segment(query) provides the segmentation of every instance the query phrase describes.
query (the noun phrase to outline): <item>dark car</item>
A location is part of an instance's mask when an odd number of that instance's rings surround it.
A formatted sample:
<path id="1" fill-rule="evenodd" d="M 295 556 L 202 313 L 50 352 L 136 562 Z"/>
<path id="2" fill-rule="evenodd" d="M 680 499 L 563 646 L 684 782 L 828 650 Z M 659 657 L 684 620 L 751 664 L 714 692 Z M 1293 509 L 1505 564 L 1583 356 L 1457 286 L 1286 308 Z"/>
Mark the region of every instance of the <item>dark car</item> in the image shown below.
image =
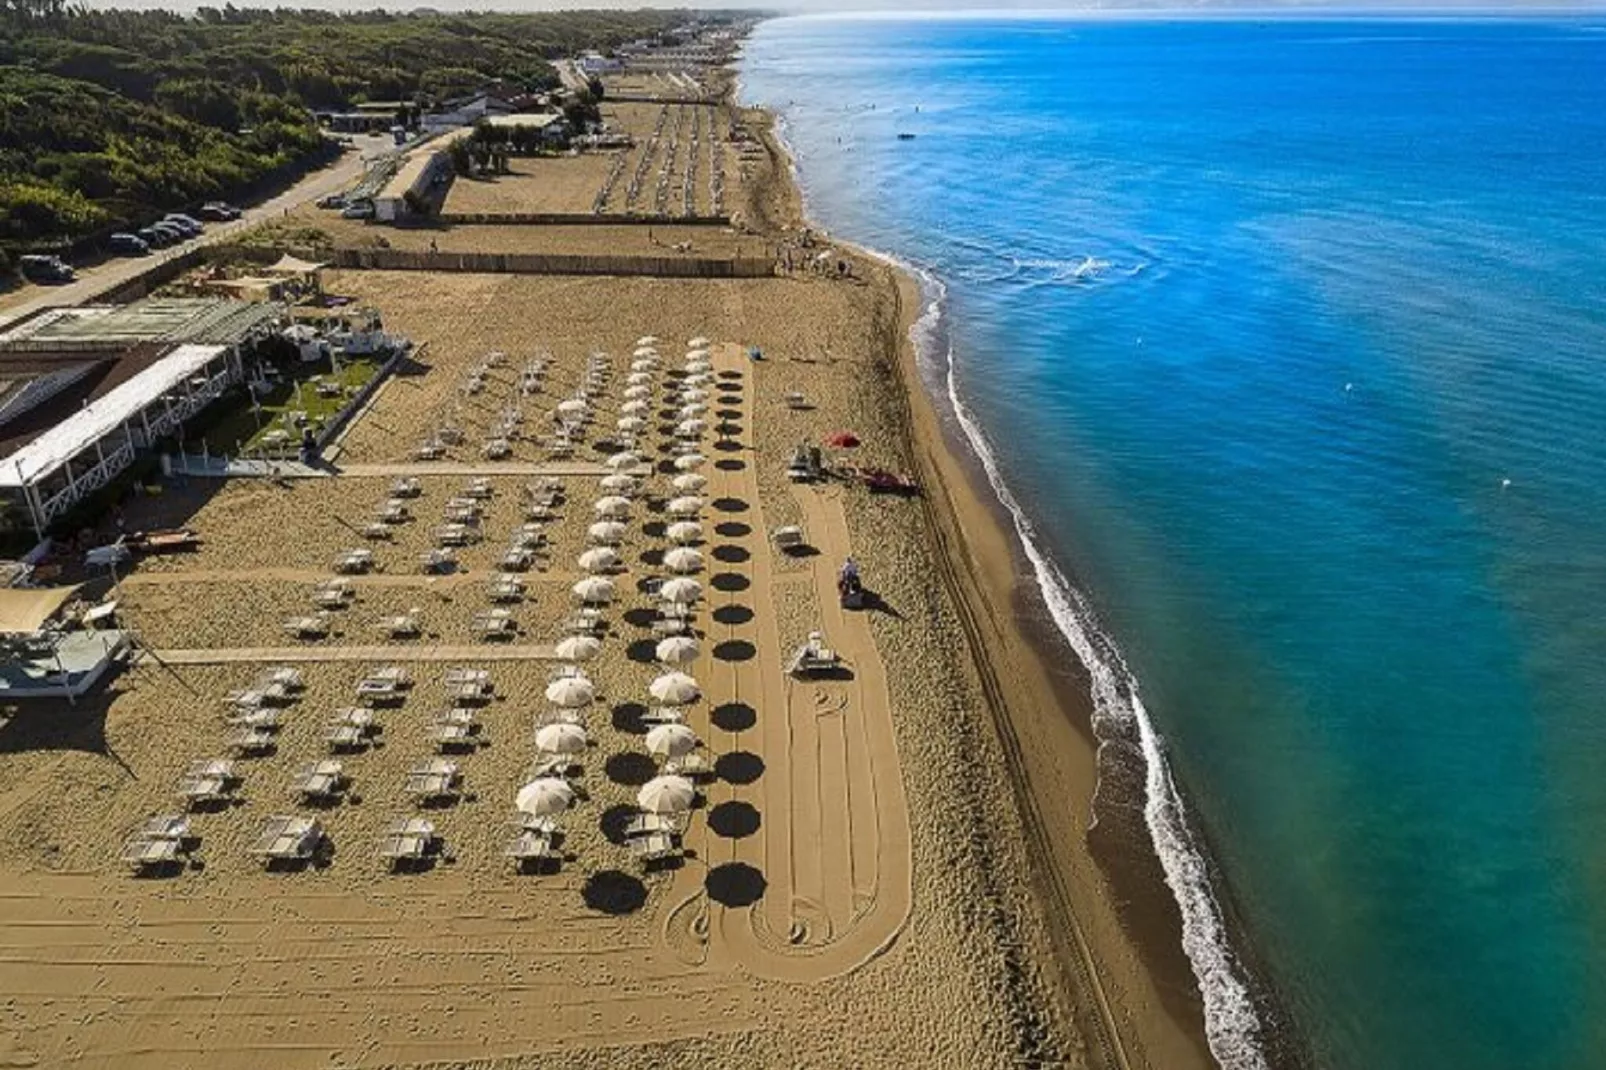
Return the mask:
<path id="1" fill-rule="evenodd" d="M 28 254 L 20 257 L 18 262 L 21 273 L 28 280 L 37 283 L 50 283 L 54 284 L 71 282 L 75 278 L 73 268 L 57 256 L 50 255 Z"/>
<path id="2" fill-rule="evenodd" d="M 185 238 L 194 237 L 200 233 L 199 228 L 183 219 L 171 216 L 167 216 L 154 225 L 171 227 L 178 231 Z"/>
<path id="3" fill-rule="evenodd" d="M 239 209 L 225 202 L 213 201 L 205 204 L 197 211 L 201 219 L 217 222 L 229 221 L 240 218 L 241 214 Z"/>
<path id="4" fill-rule="evenodd" d="M 317 207 L 328 210 L 338 209 L 342 209 L 346 207 L 346 199 L 343 194 L 333 193 L 320 198 L 317 202 Z"/>
<path id="5" fill-rule="evenodd" d="M 204 223 L 184 213 L 170 213 L 163 218 L 163 222 L 171 222 L 185 230 L 192 235 L 197 235 L 204 231 Z"/>
<path id="6" fill-rule="evenodd" d="M 149 244 L 139 236 L 133 233 L 119 232 L 111 235 L 107 243 L 109 251 L 118 255 L 127 256 L 139 256 L 148 255 L 150 251 Z"/>
<path id="7" fill-rule="evenodd" d="M 150 228 L 162 237 L 165 244 L 175 244 L 185 241 L 189 236 L 183 229 L 172 223 L 165 221 L 154 223 Z"/>
<path id="8" fill-rule="evenodd" d="M 151 248 L 161 247 L 169 244 L 168 238 L 151 227 L 143 227 L 136 232 L 136 236 L 146 243 Z"/>

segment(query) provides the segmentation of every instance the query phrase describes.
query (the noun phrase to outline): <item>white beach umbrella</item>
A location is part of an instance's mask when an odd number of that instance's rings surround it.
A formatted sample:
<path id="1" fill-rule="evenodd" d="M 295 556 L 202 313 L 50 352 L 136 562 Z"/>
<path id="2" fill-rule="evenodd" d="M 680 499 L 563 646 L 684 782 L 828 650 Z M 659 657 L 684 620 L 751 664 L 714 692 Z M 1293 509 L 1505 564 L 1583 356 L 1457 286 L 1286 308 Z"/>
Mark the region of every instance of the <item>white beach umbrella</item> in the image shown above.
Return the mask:
<path id="1" fill-rule="evenodd" d="M 559 403 L 557 407 L 559 413 L 565 415 L 576 415 L 585 413 L 589 407 L 588 403 L 579 399 L 569 399 Z"/>
<path id="2" fill-rule="evenodd" d="M 571 589 L 572 593 L 581 601 L 587 603 L 606 603 L 612 600 L 616 591 L 613 583 L 607 579 L 600 577 L 587 577 L 576 582 Z"/>
<path id="3" fill-rule="evenodd" d="M 687 349 L 694 349 L 707 348 L 711 344 L 709 339 L 703 336 L 699 336 L 693 338 L 687 342 Z"/>
<path id="4" fill-rule="evenodd" d="M 630 451 L 622 451 L 613 454 L 606 458 L 604 463 L 607 467 L 617 470 L 630 467 L 635 467 L 641 463 L 641 458 L 637 453 Z"/>
<path id="5" fill-rule="evenodd" d="M 656 336 L 648 335 L 637 339 L 636 344 L 638 347 L 645 346 L 652 346 L 658 343 L 660 339 Z"/>
<path id="6" fill-rule="evenodd" d="M 682 604 L 691 604 L 702 596 L 702 586 L 698 581 L 687 578 L 678 577 L 669 580 L 663 584 L 659 590 L 660 597 L 667 602 Z"/>
<path id="7" fill-rule="evenodd" d="M 686 360 L 707 359 L 710 355 L 709 347 L 703 346 L 701 347 L 689 347 L 685 358 Z"/>
<path id="8" fill-rule="evenodd" d="M 586 706 L 595 700 L 595 688 L 590 680 L 582 676 L 566 676 L 554 681 L 546 687 L 545 696 L 547 700 L 557 706 L 571 709 Z"/>
<path id="9" fill-rule="evenodd" d="M 673 478 L 671 483 L 675 490 L 687 493 L 693 493 L 701 490 L 706 486 L 708 481 L 706 477 L 698 473 L 684 473 Z"/>
<path id="10" fill-rule="evenodd" d="M 580 568 L 588 572 L 604 572 L 616 568 L 620 563 L 620 555 L 611 548 L 603 546 L 586 550 L 579 555 L 578 562 Z"/>
<path id="11" fill-rule="evenodd" d="M 630 397 L 643 397 L 651 394 L 651 384 L 654 378 L 650 372 L 644 371 L 630 372 L 626 379 L 626 388 L 623 396 Z"/>
<path id="12" fill-rule="evenodd" d="M 627 415 L 616 421 L 616 428 L 623 432 L 638 432 L 646 426 L 646 421 L 639 416 Z"/>
<path id="13" fill-rule="evenodd" d="M 614 494 L 623 494 L 634 490 L 639 486 L 635 477 L 621 473 L 615 473 L 602 477 L 599 481 L 599 488 Z"/>
<path id="14" fill-rule="evenodd" d="M 594 505 L 594 510 L 598 516 L 610 518 L 622 517 L 628 514 L 630 506 L 629 500 L 617 495 L 610 495 L 597 500 Z"/>
<path id="15" fill-rule="evenodd" d="M 707 410 L 707 405 L 701 402 L 694 402 L 685 403 L 679 410 L 679 415 L 683 418 L 688 420 L 703 415 Z"/>
<path id="16" fill-rule="evenodd" d="M 567 810 L 574 800 L 573 789 L 562 778 L 538 778 L 524 785 L 516 795 L 515 806 L 519 811 L 538 817 L 554 816 Z"/>
<path id="17" fill-rule="evenodd" d="M 696 387 L 705 385 L 713 381 L 710 373 L 706 372 L 696 372 L 686 376 L 683 382 L 687 385 Z"/>
<path id="18" fill-rule="evenodd" d="M 647 782 L 638 792 L 638 804 L 643 810 L 653 813 L 674 813 L 688 810 L 695 798 L 695 787 L 690 780 L 680 776 L 659 776 Z"/>
<path id="19" fill-rule="evenodd" d="M 672 636 L 658 642 L 655 649 L 655 654 L 658 661 L 667 664 L 686 664 L 696 659 L 700 649 L 697 640 L 688 636 Z"/>
<path id="20" fill-rule="evenodd" d="M 709 391 L 700 387 L 689 387 L 680 391 L 678 397 L 684 402 L 697 401 L 706 400 L 709 396 Z"/>
<path id="21" fill-rule="evenodd" d="M 650 405 L 646 400 L 636 399 L 627 401 L 621 405 L 620 410 L 621 414 L 627 416 L 640 415 L 649 411 Z"/>
<path id="22" fill-rule="evenodd" d="M 658 351 L 655 344 L 651 343 L 639 344 L 634 348 L 634 356 L 639 357 L 649 357 L 658 355 Z"/>
<path id="23" fill-rule="evenodd" d="M 687 419 L 677 425 L 676 434 L 682 437 L 696 437 L 702 435 L 706 430 L 706 422 L 700 419 Z"/>
<path id="24" fill-rule="evenodd" d="M 640 358 L 633 360 L 630 366 L 630 371 L 638 373 L 654 371 L 658 366 L 658 362 L 656 358 L 647 357 L 649 358 Z"/>
<path id="25" fill-rule="evenodd" d="M 699 571 L 703 566 L 703 555 L 697 550 L 685 547 L 678 547 L 667 552 L 663 559 L 664 565 L 672 572 L 684 574 Z"/>
<path id="26" fill-rule="evenodd" d="M 572 662 L 580 662 L 590 660 L 599 654 L 602 648 L 602 641 L 594 636 L 578 635 L 566 637 L 557 643 L 555 649 L 558 658 Z"/>
<path id="27" fill-rule="evenodd" d="M 688 360 L 684 366 L 684 370 L 690 373 L 703 373 L 712 371 L 712 366 L 710 362 L 698 359 L 700 360 Z"/>
<path id="28" fill-rule="evenodd" d="M 621 541 L 628 530 L 626 525 L 617 521 L 604 520 L 592 524 L 588 529 L 588 537 L 592 542 L 600 544 L 613 544 Z"/>
<path id="29" fill-rule="evenodd" d="M 702 508 L 705 502 L 698 496 L 686 496 L 672 499 L 666 507 L 668 513 L 675 516 L 695 516 Z"/>
<path id="30" fill-rule="evenodd" d="M 697 542 L 703 537 L 702 526 L 694 521 L 680 521 L 671 524 L 667 529 L 666 534 L 669 539 L 678 544 L 685 544 Z"/>
<path id="31" fill-rule="evenodd" d="M 693 471 L 703 466 L 706 462 L 706 457 L 698 453 L 689 453 L 676 458 L 673 464 L 676 469 L 683 472 Z"/>
<path id="32" fill-rule="evenodd" d="M 588 738 L 583 726 L 560 722 L 546 725 L 537 730 L 535 737 L 537 749 L 545 753 L 570 755 L 584 752 L 588 744 Z"/>
<path id="33" fill-rule="evenodd" d="M 671 758 L 678 758 L 690 753 L 698 746 L 699 741 L 694 731 L 684 724 L 665 724 L 656 726 L 648 731 L 645 742 L 648 752 L 657 756 Z"/>

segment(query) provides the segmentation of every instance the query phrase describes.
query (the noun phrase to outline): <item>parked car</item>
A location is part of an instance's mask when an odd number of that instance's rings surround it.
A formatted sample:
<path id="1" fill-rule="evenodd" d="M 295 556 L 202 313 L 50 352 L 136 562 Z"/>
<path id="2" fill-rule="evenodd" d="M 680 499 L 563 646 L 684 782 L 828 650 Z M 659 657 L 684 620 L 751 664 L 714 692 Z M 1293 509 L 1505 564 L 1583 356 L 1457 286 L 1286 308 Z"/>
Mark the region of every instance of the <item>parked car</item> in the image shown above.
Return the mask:
<path id="1" fill-rule="evenodd" d="M 316 202 L 318 207 L 324 209 L 342 209 L 346 207 L 346 200 L 343 194 L 337 193 L 332 193 L 321 198 Z"/>
<path id="2" fill-rule="evenodd" d="M 205 230 L 205 226 L 201 221 L 184 213 L 170 213 L 164 216 L 164 221 L 170 221 L 192 230 L 198 234 Z"/>
<path id="3" fill-rule="evenodd" d="M 200 226 L 182 217 L 168 216 L 161 219 L 157 225 L 165 225 L 174 228 L 182 234 L 185 239 L 201 234 Z"/>
<path id="4" fill-rule="evenodd" d="M 342 217 L 348 219 L 370 219 L 374 217 L 375 211 L 371 201 L 356 201 L 346 206 L 341 213 Z"/>
<path id="5" fill-rule="evenodd" d="M 166 244 L 170 245 L 180 243 L 188 239 L 189 235 L 181 228 L 175 224 L 165 221 L 160 221 L 151 225 L 151 229 L 161 236 Z"/>
<path id="6" fill-rule="evenodd" d="M 204 220 L 221 222 L 240 218 L 241 210 L 223 201 L 211 201 L 203 205 L 198 211 L 199 216 Z"/>
<path id="7" fill-rule="evenodd" d="M 30 254 L 19 257 L 19 268 L 24 277 L 32 282 L 55 284 L 71 282 L 75 276 L 73 268 L 60 258 L 53 255 Z"/>
<path id="8" fill-rule="evenodd" d="M 123 256 L 141 256 L 148 255 L 150 251 L 150 245 L 135 233 L 119 232 L 111 234 L 107 243 L 109 251 L 115 254 Z"/>
<path id="9" fill-rule="evenodd" d="M 157 248 L 169 244 L 168 238 L 151 227 L 143 227 L 136 232 L 136 236 L 146 243 L 149 248 Z"/>

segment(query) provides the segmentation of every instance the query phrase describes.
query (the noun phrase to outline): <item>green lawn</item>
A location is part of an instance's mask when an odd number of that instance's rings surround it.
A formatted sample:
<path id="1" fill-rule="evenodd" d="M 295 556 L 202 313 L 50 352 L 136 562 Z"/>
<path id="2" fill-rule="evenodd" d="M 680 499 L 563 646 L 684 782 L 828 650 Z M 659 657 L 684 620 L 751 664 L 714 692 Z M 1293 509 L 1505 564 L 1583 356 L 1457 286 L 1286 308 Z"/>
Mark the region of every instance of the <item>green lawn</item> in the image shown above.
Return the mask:
<path id="1" fill-rule="evenodd" d="M 295 422 L 292 414 L 302 413 L 316 434 L 359 390 L 377 375 L 382 363 L 372 358 L 342 358 L 339 373 L 330 373 L 327 362 L 295 366 L 290 373 L 269 395 L 260 396 L 257 411 L 243 398 L 227 413 L 221 416 L 203 435 L 212 454 L 226 453 L 235 456 L 273 448 L 273 432 L 282 432 L 284 436 L 277 449 L 292 453 L 299 447 L 302 425 Z M 317 390 L 318 384 L 339 386 L 339 393 L 327 396 Z"/>

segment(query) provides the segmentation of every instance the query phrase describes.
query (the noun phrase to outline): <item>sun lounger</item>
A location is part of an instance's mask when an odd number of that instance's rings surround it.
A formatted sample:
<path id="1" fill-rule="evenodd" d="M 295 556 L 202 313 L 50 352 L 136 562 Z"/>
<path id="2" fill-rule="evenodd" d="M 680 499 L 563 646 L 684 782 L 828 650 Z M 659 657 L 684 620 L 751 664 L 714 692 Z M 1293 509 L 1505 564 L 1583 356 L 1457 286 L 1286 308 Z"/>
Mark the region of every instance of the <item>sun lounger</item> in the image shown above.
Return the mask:
<path id="1" fill-rule="evenodd" d="M 537 861 L 556 861 L 561 859 L 561 853 L 553 849 L 549 835 L 533 830 L 520 831 L 504 851 L 504 855 L 521 867 Z"/>
<path id="2" fill-rule="evenodd" d="M 374 521 L 364 526 L 361 530 L 362 537 L 371 541 L 392 541 L 394 534 L 392 528 L 379 521 Z"/>
<path id="3" fill-rule="evenodd" d="M 349 707 L 337 711 L 331 718 L 324 738 L 332 753 L 338 753 L 360 750 L 369 744 L 376 726 L 372 710 L 360 707 Z"/>
<path id="4" fill-rule="evenodd" d="M 426 801 L 445 798 L 456 794 L 460 775 L 457 763 L 441 759 L 434 759 L 418 765 L 408 773 L 404 787 L 406 793 L 421 801 Z"/>
<path id="5" fill-rule="evenodd" d="M 359 682 L 356 687 L 356 695 L 359 702 L 369 706 L 401 704 L 406 696 L 405 688 L 392 679 L 368 678 Z"/>
<path id="6" fill-rule="evenodd" d="M 412 452 L 413 460 L 426 462 L 439 460 L 444 457 L 446 450 L 443 444 L 434 440 L 424 442 Z"/>
<path id="7" fill-rule="evenodd" d="M 281 722 L 280 710 L 269 708 L 258 708 L 241 710 L 227 717 L 225 723 L 232 727 L 241 727 L 271 731 L 279 729 Z"/>
<path id="8" fill-rule="evenodd" d="M 566 619 L 562 626 L 563 633 L 573 635 L 596 634 L 604 630 L 606 623 L 603 614 L 594 607 L 583 607 Z"/>
<path id="9" fill-rule="evenodd" d="M 250 850 L 251 854 L 262 859 L 269 865 L 279 861 L 302 862 L 312 859 L 323 842 L 324 832 L 320 823 L 312 819 L 286 815 L 278 815 L 269 818 L 265 823 L 262 831 Z"/>
<path id="10" fill-rule="evenodd" d="M 344 574 L 359 574 L 368 572 L 374 567 L 375 559 L 372 551 L 365 549 L 353 549 L 340 554 L 331 565 L 334 572 Z"/>
<path id="11" fill-rule="evenodd" d="M 134 835 L 148 839 L 167 839 L 181 841 L 190 838 L 190 822 L 186 815 L 178 813 L 156 814 L 148 819 Z"/>
<path id="12" fill-rule="evenodd" d="M 537 758 L 530 766 L 527 779 L 532 780 L 548 777 L 558 778 L 567 780 L 577 777 L 583 772 L 583 767 L 572 755 L 548 755 Z"/>
<path id="13" fill-rule="evenodd" d="M 175 864 L 184 852 L 184 845 L 177 838 L 159 838 L 136 835 L 124 842 L 120 857 L 120 862 L 137 874 Z"/>
<path id="14" fill-rule="evenodd" d="M 415 614 L 410 613 L 384 617 L 377 623 L 376 627 L 392 639 L 417 638 L 422 632 L 420 622 Z"/>
<path id="15" fill-rule="evenodd" d="M 488 590 L 488 598 L 494 603 L 509 603 L 521 601 L 525 593 L 524 584 L 515 577 L 503 575 L 493 579 Z"/>
<path id="16" fill-rule="evenodd" d="M 511 639 L 517 635 L 517 625 L 509 611 L 499 608 L 481 611 L 475 614 L 471 621 L 471 631 L 480 640 Z"/>
<path id="17" fill-rule="evenodd" d="M 288 696 L 305 688 L 301 671 L 291 666 L 279 665 L 266 667 L 258 675 L 255 682 L 257 687 L 266 689 L 272 687 L 277 687 L 283 695 Z"/>
<path id="18" fill-rule="evenodd" d="M 313 640 L 326 637 L 330 633 L 331 623 L 326 613 L 322 611 L 314 614 L 289 618 L 283 625 L 285 632 L 298 639 Z"/>
<path id="19" fill-rule="evenodd" d="M 425 573 L 439 574 L 450 571 L 455 566 L 455 557 L 450 551 L 443 549 L 438 549 L 423 552 L 419 558 L 420 570 Z"/>
<path id="20" fill-rule="evenodd" d="M 672 724 L 680 724 L 684 723 L 685 714 L 683 708 L 668 706 L 657 706 L 649 708 L 640 719 L 647 725 Z"/>
<path id="21" fill-rule="evenodd" d="M 567 724 L 584 725 L 584 715 L 577 710 L 562 708 L 553 708 L 535 716 L 535 726 L 537 730 L 552 724 Z"/>
<path id="22" fill-rule="evenodd" d="M 495 694 L 494 686 L 488 678 L 481 679 L 466 679 L 456 682 L 447 681 L 447 697 L 456 704 L 482 705 L 491 701 Z"/>
<path id="23" fill-rule="evenodd" d="M 481 447 L 481 456 L 489 460 L 503 460 L 512 454 L 512 445 L 506 437 L 497 437 L 487 440 Z"/>
<path id="24" fill-rule="evenodd" d="M 450 523 L 441 525 L 434 529 L 433 538 L 439 547 L 460 547 L 472 544 L 480 540 L 480 533 L 478 529 L 461 523 Z"/>
<path id="25" fill-rule="evenodd" d="M 332 610 L 345 608 L 355 597 L 355 591 L 349 580 L 333 579 L 318 584 L 313 590 L 312 601 L 317 608 Z"/>
<path id="26" fill-rule="evenodd" d="M 713 765 L 705 755 L 695 753 L 668 759 L 663 764 L 662 771 L 665 775 L 670 774 L 693 778 L 709 776 L 713 774 Z"/>
<path id="27" fill-rule="evenodd" d="M 407 499 L 419 497 L 422 493 L 421 484 L 416 478 L 410 477 L 397 478 L 391 485 L 390 493 L 393 498 Z"/>
<path id="28" fill-rule="evenodd" d="M 662 832 L 655 832 L 632 838 L 628 842 L 631 854 L 639 861 L 645 864 L 669 858 L 677 854 L 678 849 L 670 835 Z"/>
<path id="29" fill-rule="evenodd" d="M 502 570 L 510 572 L 523 572 L 529 570 L 536 560 L 536 554 L 531 550 L 516 548 L 511 548 L 503 553 L 498 563 Z"/>
<path id="30" fill-rule="evenodd" d="M 292 780 L 292 790 L 307 801 L 325 801 L 336 797 L 345 789 L 346 779 L 341 762 L 327 760 L 312 763 L 297 770 Z"/>
<path id="31" fill-rule="evenodd" d="M 625 827 L 624 834 L 627 838 L 656 834 L 680 835 L 684 828 L 684 820 L 678 815 L 643 813 L 633 818 Z"/>
<path id="32" fill-rule="evenodd" d="M 226 750 L 240 757 L 259 756 L 275 747 L 275 735 L 264 727 L 242 726 L 237 728 L 225 739 L 224 746 Z"/>
<path id="33" fill-rule="evenodd" d="M 454 425 L 445 425 L 438 429 L 435 434 L 437 440 L 449 446 L 461 444 L 464 438 L 464 433 L 462 429 Z"/>

